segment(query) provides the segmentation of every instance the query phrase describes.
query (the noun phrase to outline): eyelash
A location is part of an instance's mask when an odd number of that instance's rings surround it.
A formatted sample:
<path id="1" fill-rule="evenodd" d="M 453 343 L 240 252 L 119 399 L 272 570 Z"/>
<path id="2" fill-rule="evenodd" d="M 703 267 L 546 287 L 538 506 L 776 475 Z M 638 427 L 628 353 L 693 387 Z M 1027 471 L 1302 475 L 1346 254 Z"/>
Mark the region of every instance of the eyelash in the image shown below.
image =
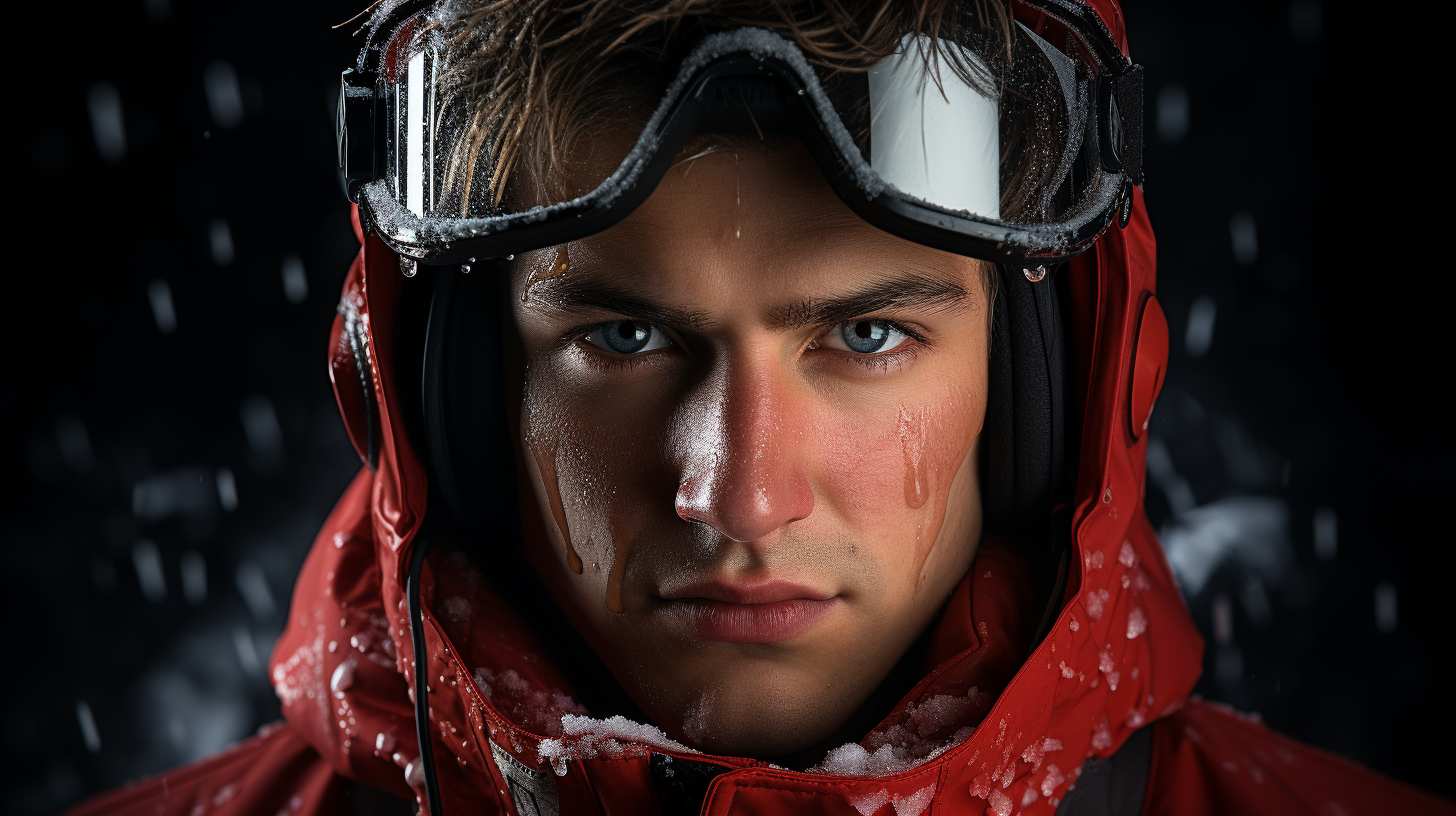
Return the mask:
<path id="1" fill-rule="evenodd" d="M 853 320 L 879 320 L 907 336 L 914 343 L 904 344 L 889 352 L 862 354 L 815 346 L 828 332 L 849 321 L 839 321 L 824 328 L 811 342 L 811 348 L 835 353 L 852 364 L 860 366 L 870 372 L 879 373 L 887 371 L 893 366 L 902 366 L 912 361 L 929 343 L 922 333 L 900 322 L 882 318 L 866 317 Z M 562 336 L 562 345 L 576 347 L 582 351 L 589 364 L 602 370 L 632 370 L 640 366 L 653 364 L 660 355 L 652 353 L 622 355 L 614 354 L 584 341 L 587 336 L 618 321 L 604 321 L 574 328 Z M 669 335 L 675 347 L 681 347 L 681 342 Z M 663 327 L 654 325 L 660 331 L 664 331 Z"/>

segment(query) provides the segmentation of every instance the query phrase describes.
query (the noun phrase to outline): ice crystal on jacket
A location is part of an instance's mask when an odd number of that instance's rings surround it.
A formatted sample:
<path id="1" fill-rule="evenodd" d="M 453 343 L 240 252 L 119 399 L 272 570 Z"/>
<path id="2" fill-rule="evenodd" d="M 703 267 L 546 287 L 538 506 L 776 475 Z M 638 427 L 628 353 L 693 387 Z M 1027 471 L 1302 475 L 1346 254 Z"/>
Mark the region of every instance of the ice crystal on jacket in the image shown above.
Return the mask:
<path id="1" fill-rule="evenodd" d="M 991 810 L 998 816 L 1009 816 L 1013 806 L 1012 800 L 1003 792 L 999 790 L 993 790 L 990 795 L 988 801 Z"/>
<path id="2" fill-rule="evenodd" d="M 1109 688 L 1114 691 L 1116 690 L 1120 680 L 1120 672 L 1116 668 L 1110 646 L 1099 653 L 1099 670 L 1107 676 Z"/>
<path id="3" fill-rule="evenodd" d="M 1108 723 L 1105 714 L 1092 734 L 1091 746 L 1094 751 L 1101 751 L 1111 746 L 1113 738 L 1108 728 Z"/>
<path id="4" fill-rule="evenodd" d="M 1139 607 L 1132 610 L 1129 614 L 1127 629 L 1127 639 L 1134 639 L 1147 630 L 1148 623 L 1143 610 Z"/>
<path id="5" fill-rule="evenodd" d="M 1044 797 L 1051 797 L 1056 790 L 1065 780 L 1065 778 L 1056 764 L 1048 764 L 1046 776 L 1044 777 L 1040 787 L 1041 792 Z"/>
<path id="6" fill-rule="evenodd" d="M 1089 619 L 1094 622 L 1099 622 L 1103 615 L 1105 604 L 1111 595 L 1107 589 L 1090 590 L 1085 593 L 1083 602 Z"/>
<path id="7" fill-rule="evenodd" d="M 1137 556 L 1129 541 L 1125 540 L 1122 545 L 1119 553 L 1118 560 L 1124 567 L 1130 570 L 1136 567 L 1138 562 Z"/>
<path id="8" fill-rule="evenodd" d="M 1098 550 L 1087 553 L 1084 558 L 1087 571 L 1090 571 L 1102 568 L 1104 564 L 1105 557 L 1103 551 Z"/>

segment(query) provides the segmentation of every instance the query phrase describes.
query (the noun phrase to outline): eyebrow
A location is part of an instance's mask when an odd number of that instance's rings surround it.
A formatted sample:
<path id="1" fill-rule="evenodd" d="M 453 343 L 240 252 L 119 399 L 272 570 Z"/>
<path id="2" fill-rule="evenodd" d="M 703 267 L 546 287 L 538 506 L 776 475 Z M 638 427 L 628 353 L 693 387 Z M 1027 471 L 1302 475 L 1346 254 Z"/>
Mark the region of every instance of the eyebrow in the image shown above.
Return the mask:
<path id="1" fill-rule="evenodd" d="M 861 290 L 837 297 L 805 300 L 773 309 L 768 316 L 768 326 L 780 330 L 792 330 L 805 327 L 843 322 L 889 309 L 935 309 L 964 307 L 969 298 L 968 291 L 959 284 L 915 273 L 906 273 L 876 282 Z M 565 313 L 594 310 L 609 312 L 656 324 L 701 330 L 714 322 L 705 311 L 663 305 L 631 290 L 600 279 L 560 277 L 536 286 L 541 291 L 531 299 L 555 311 Z"/>
<path id="2" fill-rule="evenodd" d="M 567 275 L 536 286 L 543 292 L 531 298 L 555 311 L 565 313 L 596 310 L 619 314 L 637 320 L 662 325 L 694 329 L 701 329 L 713 322 L 704 311 L 667 306 L 653 301 L 628 289 L 619 287 L 607 282 L 586 277 L 572 279 Z"/>
<path id="3" fill-rule="evenodd" d="M 804 301 L 774 310 L 770 315 L 770 325 L 780 329 L 791 329 L 842 322 L 891 309 L 931 309 L 964 307 L 969 296 L 965 288 L 956 283 L 913 273 L 908 273 L 882 280 L 856 292 L 838 297 Z"/>

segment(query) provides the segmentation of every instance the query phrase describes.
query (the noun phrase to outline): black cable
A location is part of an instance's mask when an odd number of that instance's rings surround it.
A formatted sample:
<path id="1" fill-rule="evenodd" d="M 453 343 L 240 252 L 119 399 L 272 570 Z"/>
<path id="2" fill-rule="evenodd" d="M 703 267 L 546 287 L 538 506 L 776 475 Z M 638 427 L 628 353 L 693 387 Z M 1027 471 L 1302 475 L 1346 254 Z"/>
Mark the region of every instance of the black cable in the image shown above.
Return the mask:
<path id="1" fill-rule="evenodd" d="M 443 816 L 430 736 L 429 709 L 427 698 L 429 673 L 419 590 L 419 585 L 426 553 L 433 542 L 433 532 L 428 511 L 416 537 L 407 587 L 407 598 L 413 644 L 415 685 L 415 725 L 420 752 L 419 759 L 424 776 L 430 816 Z"/>

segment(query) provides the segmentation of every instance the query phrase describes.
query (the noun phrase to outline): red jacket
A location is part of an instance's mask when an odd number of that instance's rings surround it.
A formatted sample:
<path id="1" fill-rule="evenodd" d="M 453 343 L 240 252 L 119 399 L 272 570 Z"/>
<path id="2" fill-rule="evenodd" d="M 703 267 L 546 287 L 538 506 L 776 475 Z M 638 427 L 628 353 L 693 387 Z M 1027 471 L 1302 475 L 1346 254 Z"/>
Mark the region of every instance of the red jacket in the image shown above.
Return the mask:
<path id="1" fill-rule="evenodd" d="M 525 620 L 486 588 L 487 579 L 459 556 L 432 554 L 423 579 L 433 749 L 445 808 L 450 815 L 516 813 L 512 799 L 536 796 L 544 814 L 553 796 L 561 814 L 673 814 L 675 783 L 706 785 L 704 814 L 836 814 L 840 816 L 1051 815 L 1083 775 L 1088 759 L 1112 756 L 1137 732 L 1139 812 L 1153 814 L 1297 814 L 1454 813 L 1453 804 L 1272 732 L 1252 717 L 1189 696 L 1199 673 L 1203 646 L 1142 507 L 1146 423 L 1167 360 L 1167 327 L 1155 298 L 1154 239 L 1140 196 L 1126 229 L 1113 228 L 1070 269 L 1076 404 L 1084 407 L 1073 518 L 1074 563 L 1059 615 L 1046 639 L 1024 660 L 1042 610 L 1025 567 L 1011 549 L 989 538 L 933 631 L 923 678 L 860 746 L 837 750 L 840 771 L 852 768 L 863 775 L 794 772 L 746 758 L 696 754 L 640 727 L 561 718 L 585 715 Z M 378 443 L 378 470 L 362 470 L 327 520 L 298 578 L 285 630 L 269 669 L 287 721 L 207 760 L 90 800 L 72 814 L 259 814 L 297 816 L 362 810 L 351 803 L 362 783 L 403 798 L 423 798 L 412 704 L 415 671 L 404 596 L 409 557 L 426 508 L 426 472 L 402 425 L 392 343 L 400 278 L 397 257 L 370 237 L 349 272 L 343 296 L 367 331 L 368 379 L 379 411 L 373 417 L 345 385 L 358 376 L 340 320 L 335 327 L 334 374 L 350 435 L 362 449 L 372 431 Z M 887 742 L 944 745 L 954 734 L 964 739 L 905 770 L 876 777 L 878 749 Z M 1095 0 L 1098 11 L 1123 42 L 1122 17 L 1112 0 Z"/>

